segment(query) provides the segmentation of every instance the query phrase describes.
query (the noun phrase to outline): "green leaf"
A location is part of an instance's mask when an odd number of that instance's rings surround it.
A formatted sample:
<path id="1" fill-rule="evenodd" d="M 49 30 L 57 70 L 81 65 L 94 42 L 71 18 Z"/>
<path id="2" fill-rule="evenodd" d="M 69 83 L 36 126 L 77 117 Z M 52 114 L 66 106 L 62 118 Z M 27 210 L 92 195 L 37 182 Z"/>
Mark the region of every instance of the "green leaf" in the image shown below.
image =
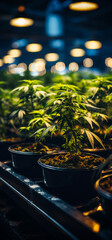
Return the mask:
<path id="1" fill-rule="evenodd" d="M 18 113 L 18 118 L 21 119 L 22 119 L 25 114 L 25 111 L 24 110 L 20 110 Z"/>
<path id="2" fill-rule="evenodd" d="M 106 130 L 106 133 L 105 133 L 104 137 L 105 139 L 108 133 L 112 128 L 112 125 Z"/>
<path id="3" fill-rule="evenodd" d="M 101 144 L 104 149 L 105 149 L 105 148 L 101 140 L 97 135 L 92 132 L 91 133 L 96 140 Z"/>
<path id="4" fill-rule="evenodd" d="M 87 136 L 90 143 L 92 147 L 93 149 L 94 147 L 94 139 L 90 131 L 86 130 L 84 130 Z"/>

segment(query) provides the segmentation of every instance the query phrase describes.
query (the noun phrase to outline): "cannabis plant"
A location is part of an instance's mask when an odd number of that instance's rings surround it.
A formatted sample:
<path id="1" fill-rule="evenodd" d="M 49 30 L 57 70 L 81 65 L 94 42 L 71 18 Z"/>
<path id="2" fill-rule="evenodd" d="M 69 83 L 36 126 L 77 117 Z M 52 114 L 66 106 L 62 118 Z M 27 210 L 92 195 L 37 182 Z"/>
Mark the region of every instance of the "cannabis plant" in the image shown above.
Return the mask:
<path id="1" fill-rule="evenodd" d="M 76 87 L 72 85 L 57 84 L 54 86 L 52 86 L 50 90 L 53 92 L 50 97 L 49 101 L 47 101 L 46 108 L 52 118 L 52 122 L 50 118 L 50 126 L 44 127 L 43 130 L 41 137 L 45 137 L 49 132 L 52 134 L 56 133 L 57 131 L 61 131 L 63 136 L 65 139 L 65 143 L 63 147 L 71 152 L 80 152 L 84 146 L 85 139 L 87 136 L 87 138 L 94 149 L 94 140 L 96 140 L 104 147 L 102 142 L 98 136 L 93 132 L 94 126 L 100 127 L 98 123 L 95 119 L 92 118 L 92 111 L 95 111 L 96 107 L 90 103 L 89 102 L 83 95 L 79 95 L 76 91 Z"/>
<path id="2" fill-rule="evenodd" d="M 41 100 L 46 93 L 45 91 L 45 87 L 41 85 L 40 85 L 38 80 L 23 80 L 22 82 L 21 80 L 21 85 L 18 87 L 14 89 L 13 89 L 11 93 L 14 94 L 15 98 L 17 98 L 19 99 L 18 103 L 14 108 L 10 115 L 10 117 L 15 125 L 17 122 L 18 127 L 22 126 L 20 125 L 26 125 L 27 127 L 27 122 L 31 119 L 31 115 L 29 113 L 37 109 L 41 109 L 43 106 Z"/>
<path id="3" fill-rule="evenodd" d="M 108 94 L 112 93 L 112 83 L 111 79 L 107 79 L 106 77 L 98 77 L 100 76 L 96 77 L 95 79 L 91 80 L 91 84 L 89 89 L 88 94 L 95 102 L 97 106 L 98 107 L 103 108 L 105 113 L 107 114 L 107 110 L 108 104 L 107 106 L 106 98 L 108 95 Z"/>
<path id="4" fill-rule="evenodd" d="M 9 117 L 12 106 L 12 96 L 10 95 L 10 91 L 7 89 L 0 88 L 0 138 L 4 138 L 8 137 L 9 134 L 12 126 L 11 125 L 10 119 Z"/>

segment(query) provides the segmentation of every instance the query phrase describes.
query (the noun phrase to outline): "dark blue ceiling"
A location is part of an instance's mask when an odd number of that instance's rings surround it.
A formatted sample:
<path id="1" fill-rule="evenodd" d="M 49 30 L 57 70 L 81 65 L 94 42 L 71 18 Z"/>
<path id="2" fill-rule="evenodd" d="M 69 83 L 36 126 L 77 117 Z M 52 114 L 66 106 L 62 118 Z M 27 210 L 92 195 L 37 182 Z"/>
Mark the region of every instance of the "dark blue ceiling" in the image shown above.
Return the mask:
<path id="1" fill-rule="evenodd" d="M 68 7 L 69 3 L 73 1 L 68 0 L 64 1 L 60 0 L 38 0 L 27 1 L 13 0 L 5 0 L 0 2 L 0 58 L 7 54 L 7 51 L 12 48 L 14 42 L 25 38 L 26 43 L 37 42 L 43 44 L 43 50 L 39 53 L 30 53 L 26 52 L 24 43 L 20 48 L 23 53 L 21 57 L 17 59 L 15 63 L 23 62 L 24 61 L 27 65 L 32 62 L 34 58 L 43 57 L 48 52 L 55 52 L 59 53 L 60 57 L 60 61 L 64 61 L 67 65 L 73 61 L 78 62 L 81 67 L 82 65 L 83 58 L 87 57 L 91 57 L 94 61 L 94 66 L 102 71 L 106 71 L 105 61 L 105 57 L 112 57 L 112 0 L 97 0 L 99 3 L 99 9 L 94 11 L 88 12 L 79 12 L 71 11 Z M 26 12 L 28 16 L 33 18 L 35 22 L 33 26 L 26 28 L 16 28 L 9 25 L 9 20 L 16 15 L 17 7 L 21 4 L 26 6 Z M 103 45 L 101 49 L 92 51 L 86 50 L 86 55 L 82 58 L 75 58 L 71 57 L 69 53 L 71 49 L 77 47 L 84 48 L 85 41 L 94 39 L 101 41 Z M 56 17 L 59 27 L 60 28 L 56 27 L 55 21 L 53 26 L 49 25 L 49 21 L 53 22 L 52 21 L 52 16 Z M 53 63 L 48 63 L 47 68 L 49 69 Z"/>

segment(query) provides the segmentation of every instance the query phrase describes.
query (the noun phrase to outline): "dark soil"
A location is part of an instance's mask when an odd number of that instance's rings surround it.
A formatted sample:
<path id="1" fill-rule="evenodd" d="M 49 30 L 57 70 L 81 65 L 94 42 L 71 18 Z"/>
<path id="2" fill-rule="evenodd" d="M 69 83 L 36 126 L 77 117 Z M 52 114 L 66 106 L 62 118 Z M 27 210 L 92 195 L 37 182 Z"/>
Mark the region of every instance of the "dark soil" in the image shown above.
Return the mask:
<path id="1" fill-rule="evenodd" d="M 59 149 L 58 147 L 52 146 L 48 146 L 41 143 L 32 143 L 32 144 L 30 143 L 29 145 L 29 143 L 24 145 L 20 144 L 18 145 L 13 147 L 12 149 L 17 151 L 24 152 L 28 152 L 43 153 L 47 153 L 49 151 L 54 151 L 55 149 L 55 151 Z"/>
<path id="2" fill-rule="evenodd" d="M 112 177 L 107 177 L 109 178 L 102 179 L 104 180 L 100 182 L 100 187 L 101 187 L 108 192 L 112 194 Z"/>
<path id="3" fill-rule="evenodd" d="M 99 165 L 104 162 L 105 159 L 102 157 L 98 157 L 87 154 L 74 154 L 70 155 L 70 153 L 65 153 L 67 154 L 60 154 L 49 157 L 49 156 L 44 159 L 43 157 L 41 160 L 42 163 L 56 167 L 67 168 L 80 168 L 91 169 Z"/>

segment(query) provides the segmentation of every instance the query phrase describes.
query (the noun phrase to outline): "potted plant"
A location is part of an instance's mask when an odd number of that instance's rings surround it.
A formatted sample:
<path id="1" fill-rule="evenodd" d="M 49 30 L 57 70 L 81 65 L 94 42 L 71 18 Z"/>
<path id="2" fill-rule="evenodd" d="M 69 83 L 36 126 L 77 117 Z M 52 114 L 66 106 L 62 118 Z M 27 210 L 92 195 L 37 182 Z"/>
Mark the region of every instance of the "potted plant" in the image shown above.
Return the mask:
<path id="1" fill-rule="evenodd" d="M 40 158 L 38 162 L 43 170 L 44 181 L 47 186 L 51 188 L 64 188 L 68 189 L 73 188 L 78 192 L 84 192 L 82 193 L 92 192 L 95 179 L 95 175 L 98 170 L 99 165 L 104 162 L 104 158 L 84 153 L 81 152 L 85 145 L 88 139 L 90 143 L 94 149 L 94 140 L 96 140 L 104 147 L 102 142 L 98 136 L 94 132 L 90 130 L 90 127 L 93 131 L 94 125 L 100 126 L 92 117 L 92 110 L 95 110 L 95 106 L 91 105 L 84 96 L 79 95 L 76 91 L 75 86 L 65 85 L 60 84 L 55 88 L 58 89 L 48 102 L 47 105 L 48 108 L 52 117 L 52 125 L 43 130 L 41 137 L 45 137 L 47 133 L 51 132 L 51 134 L 61 131 L 65 140 L 65 144 L 63 146 L 63 150 L 67 150 L 56 154 L 52 154 L 45 157 Z"/>
<path id="2" fill-rule="evenodd" d="M 10 159 L 10 155 L 8 151 L 8 147 L 12 144 L 21 142 L 22 140 L 20 135 L 18 135 L 18 133 L 13 126 L 13 125 L 9 117 L 10 113 L 11 110 L 14 102 L 14 100 L 11 94 L 10 95 L 10 90 L 6 89 L 0 88 L 0 159 L 1 161 L 6 160 L 6 161 Z"/>
<path id="3" fill-rule="evenodd" d="M 18 144 L 10 146 L 9 149 L 8 149 L 11 154 L 12 159 L 12 163 L 13 167 L 19 170 L 25 170 L 26 168 L 27 172 L 29 168 L 30 172 L 32 171 L 33 176 L 35 171 L 39 178 L 41 175 L 41 169 L 37 162 L 38 158 L 48 153 L 59 150 L 59 147 L 55 145 L 47 143 L 42 142 L 39 138 L 41 132 L 43 128 L 50 125 L 50 117 L 43 108 L 39 110 L 36 110 L 30 113 L 33 114 L 34 119 L 29 121 L 29 125 L 28 126 L 20 127 L 20 130 L 24 132 L 26 134 L 27 131 L 27 137 L 29 134 L 29 138 L 32 137 L 33 137 L 32 130 L 32 124 L 36 123 L 35 124 L 36 128 L 36 136 L 32 142 L 27 142 L 22 144 Z M 38 175 L 37 173 L 36 171 L 38 171 Z"/>

